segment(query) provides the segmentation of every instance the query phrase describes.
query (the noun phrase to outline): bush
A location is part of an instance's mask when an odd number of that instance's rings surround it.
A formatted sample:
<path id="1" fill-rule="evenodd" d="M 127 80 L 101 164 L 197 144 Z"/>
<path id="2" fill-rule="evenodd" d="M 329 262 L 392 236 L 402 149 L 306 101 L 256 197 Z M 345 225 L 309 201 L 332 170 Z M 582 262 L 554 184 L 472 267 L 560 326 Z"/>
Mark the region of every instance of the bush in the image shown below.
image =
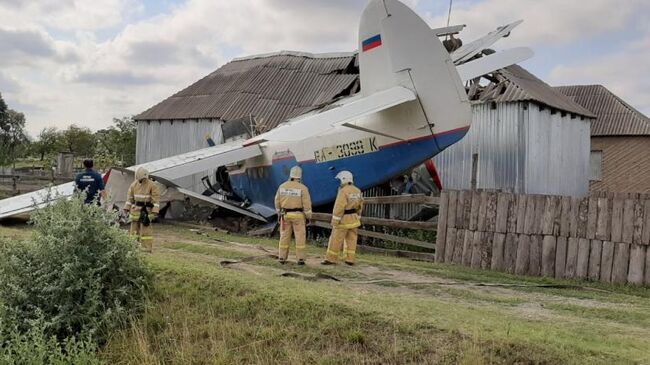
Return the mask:
<path id="1" fill-rule="evenodd" d="M 116 216 L 95 205 L 84 205 L 82 196 L 77 195 L 69 200 L 63 200 L 35 212 L 32 216 L 35 232 L 31 240 L 23 242 L 10 242 L 0 243 L 0 277 L 4 278 L 0 284 L 0 302 L 5 308 L 4 327 L 26 335 L 28 340 L 33 321 L 42 321 L 42 331 L 45 339 L 55 336 L 61 341 L 81 334 L 102 341 L 111 330 L 122 324 L 142 309 L 151 276 L 133 240 L 115 224 Z"/>

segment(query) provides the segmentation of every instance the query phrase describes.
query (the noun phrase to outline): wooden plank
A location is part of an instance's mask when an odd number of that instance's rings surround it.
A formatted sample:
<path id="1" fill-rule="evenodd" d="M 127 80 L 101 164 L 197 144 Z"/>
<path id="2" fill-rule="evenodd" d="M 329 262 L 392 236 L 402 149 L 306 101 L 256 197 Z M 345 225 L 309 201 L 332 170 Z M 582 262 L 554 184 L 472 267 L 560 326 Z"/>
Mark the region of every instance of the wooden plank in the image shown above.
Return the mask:
<path id="1" fill-rule="evenodd" d="M 471 218 L 471 207 L 473 191 L 466 191 L 466 193 L 463 198 L 463 227 L 468 228 Z"/>
<path id="2" fill-rule="evenodd" d="M 520 275 L 527 274 L 529 265 L 530 253 L 530 236 L 525 234 L 520 234 L 518 238 L 517 251 L 516 256 L 515 269 L 515 273 Z"/>
<path id="3" fill-rule="evenodd" d="M 610 239 L 610 225 L 611 219 L 610 219 L 608 203 L 610 201 L 606 198 L 598 198 L 597 203 L 597 220 L 596 227 L 595 238 L 599 240 L 605 240 L 605 241 Z"/>
<path id="4" fill-rule="evenodd" d="M 479 212 L 480 196 L 480 192 L 472 191 L 471 201 L 470 214 L 469 229 L 473 231 L 477 231 Z"/>
<path id="5" fill-rule="evenodd" d="M 552 200 L 553 200 L 554 208 L 553 227 L 552 234 L 554 236 L 560 236 L 561 228 L 561 221 L 562 197 L 560 197 L 554 196 Z"/>
<path id="6" fill-rule="evenodd" d="M 622 226 L 623 212 L 624 200 L 618 197 L 615 197 L 612 202 L 611 225 L 611 229 L 610 240 L 613 242 L 620 242 L 622 238 Z"/>
<path id="7" fill-rule="evenodd" d="M 451 263 L 453 260 L 454 247 L 456 238 L 457 230 L 456 228 L 448 228 L 447 231 L 446 243 L 444 244 L 446 245 L 444 258 L 444 262 L 449 263 Z"/>
<path id="8" fill-rule="evenodd" d="M 553 230 L 554 218 L 554 214 L 555 214 L 554 210 L 555 208 L 552 199 L 554 198 L 551 196 L 546 196 L 544 199 L 544 210 L 541 219 L 541 233 L 545 235 L 551 235 Z"/>
<path id="9" fill-rule="evenodd" d="M 515 272 L 517 250 L 518 236 L 514 233 L 507 233 L 505 238 L 504 257 L 504 271 L 511 273 Z"/>
<path id="10" fill-rule="evenodd" d="M 462 264 L 462 254 L 464 246 L 464 239 L 466 232 L 470 232 L 463 229 L 457 229 L 456 241 L 454 247 L 454 252 L 452 256 L 452 262 L 459 265 Z"/>
<path id="11" fill-rule="evenodd" d="M 471 262 L 470 266 L 474 268 L 480 268 L 481 264 L 481 248 L 482 232 L 478 231 L 473 232 L 472 249 L 472 255 Z"/>
<path id="12" fill-rule="evenodd" d="M 492 257 L 492 251 L 494 236 L 494 232 L 482 232 L 481 251 L 481 269 L 489 269 Z"/>
<path id="13" fill-rule="evenodd" d="M 597 226 L 596 228 L 597 223 L 598 203 L 598 199 L 592 197 L 588 199 L 588 208 L 587 221 L 586 234 L 586 238 L 590 239 L 594 239 L 596 234 Z"/>
<path id="14" fill-rule="evenodd" d="M 510 198 L 508 207 L 507 220 L 507 233 L 515 233 L 517 230 L 517 217 L 518 203 L 521 197 L 520 195 L 510 194 Z"/>
<path id="15" fill-rule="evenodd" d="M 585 238 L 578 238 L 578 255 L 576 267 L 576 277 L 581 278 L 586 278 L 588 274 L 589 253 L 590 249 L 590 241 Z"/>
<path id="16" fill-rule="evenodd" d="M 447 226 L 450 228 L 455 228 L 456 226 L 456 212 L 457 204 L 458 192 L 454 190 L 450 190 L 449 193 Z"/>
<path id="17" fill-rule="evenodd" d="M 570 237 L 567 242 L 567 254 L 566 259 L 565 278 L 576 278 L 576 268 L 577 266 L 579 239 L 575 237 Z"/>
<path id="18" fill-rule="evenodd" d="M 643 202 L 639 200 L 634 200 L 634 208 L 633 231 L 633 235 L 632 242 L 636 244 L 642 244 L 642 238 L 644 218 L 644 207 Z"/>
<path id="19" fill-rule="evenodd" d="M 554 277 L 555 273 L 556 249 L 556 236 L 548 235 L 543 237 L 542 252 L 542 275 L 549 277 Z"/>
<path id="20" fill-rule="evenodd" d="M 473 249 L 472 244 L 474 235 L 474 231 L 466 231 L 464 238 L 463 245 L 463 250 L 461 262 L 463 266 L 471 266 L 472 252 Z"/>
<path id="21" fill-rule="evenodd" d="M 463 190 L 458 192 L 456 211 L 455 227 L 459 229 L 466 229 L 467 227 L 465 224 L 464 216 L 465 212 L 465 204 L 467 197 L 470 192 L 466 190 Z"/>
<path id="22" fill-rule="evenodd" d="M 622 231 L 621 242 L 629 243 L 633 243 L 634 225 L 634 200 L 630 199 L 626 199 L 624 202 L 623 212 Z"/>
<path id="23" fill-rule="evenodd" d="M 502 193 L 497 195 L 496 214 L 496 218 L 495 227 L 494 231 L 500 233 L 507 233 L 507 224 L 509 209 L 510 202 L 512 198 L 511 194 Z M 505 235 L 504 238 L 505 241 Z"/>
<path id="24" fill-rule="evenodd" d="M 434 231 L 437 229 L 437 222 L 425 222 L 407 221 L 390 219 L 369 217 L 361 217 L 361 221 L 362 225 L 373 225 L 397 228 L 412 229 Z M 331 222 L 331 214 L 327 213 L 312 213 L 312 221 Z M 447 225 L 448 228 L 454 228 L 448 224 Z"/>
<path id="25" fill-rule="evenodd" d="M 561 197 L 561 215 L 560 232 L 560 236 L 565 237 L 569 237 L 570 233 L 570 225 L 571 203 L 571 197 Z"/>
<path id="26" fill-rule="evenodd" d="M 495 233 L 493 240 L 492 252 L 491 269 L 499 271 L 505 271 L 505 267 L 504 263 L 505 258 L 504 256 L 506 235 L 503 233 Z"/>
<path id="27" fill-rule="evenodd" d="M 644 220 L 641 244 L 648 245 L 650 245 L 650 199 L 646 200 L 644 200 Z"/>
<path id="28" fill-rule="evenodd" d="M 527 210 L 528 198 L 526 195 L 518 195 L 517 203 L 516 220 L 516 233 L 520 234 L 525 233 L 525 219 Z"/>
<path id="29" fill-rule="evenodd" d="M 578 215 L 577 238 L 585 238 L 587 234 L 587 224 L 589 209 L 589 198 L 584 198 L 580 200 L 578 211 Z"/>
<path id="30" fill-rule="evenodd" d="M 383 196 L 371 197 L 363 197 L 364 201 L 364 204 L 372 205 L 373 204 L 415 204 L 438 205 L 442 203 L 442 200 L 438 197 L 431 196 L 423 194 L 404 194 L 402 195 Z M 444 190 L 441 194 L 442 198 L 442 194 L 448 192 Z"/>
<path id="31" fill-rule="evenodd" d="M 604 241 L 601 254 L 601 258 L 600 271 L 601 269 L 600 277 L 600 281 L 607 282 L 611 282 L 611 276 L 613 265 L 615 245 L 612 241 Z"/>
<path id="32" fill-rule="evenodd" d="M 601 267 L 601 258 L 603 243 L 601 240 L 594 240 L 596 239 L 590 241 L 590 247 L 588 277 L 590 280 L 594 280 L 596 281 L 600 279 Z"/>
<path id="33" fill-rule="evenodd" d="M 646 246 L 637 244 L 632 244 L 631 246 L 629 266 L 627 281 L 629 283 L 637 285 L 642 285 L 644 281 L 644 275 L 646 256 Z"/>
<path id="34" fill-rule="evenodd" d="M 644 283 L 645 285 L 649 285 L 650 287 L 650 249 L 646 249 L 646 261 L 645 265 L 646 269 L 645 268 Z"/>
<path id="35" fill-rule="evenodd" d="M 361 229 L 357 229 L 357 234 L 361 236 L 374 238 L 381 239 L 386 241 L 399 243 L 407 245 L 425 248 L 435 250 L 436 246 L 435 244 L 430 243 L 404 237 L 398 236 L 377 232 L 369 231 Z M 311 225 L 317 226 L 323 228 L 331 229 L 331 224 L 324 222 L 314 221 Z M 448 239 L 449 237 L 449 231 L 448 233 Z"/>
<path id="36" fill-rule="evenodd" d="M 556 246 L 555 269 L 555 277 L 559 279 L 564 278 L 565 272 L 566 263 L 567 247 L 567 238 L 561 236 L 556 238 Z"/>
<path id="37" fill-rule="evenodd" d="M 477 226 L 477 230 L 480 231 L 485 231 L 486 229 L 486 217 L 487 207 L 488 193 L 485 191 L 481 191 L 480 195 L 479 208 L 479 212 Z"/>
<path id="38" fill-rule="evenodd" d="M 572 198 L 571 201 L 571 212 L 569 216 L 569 219 L 570 233 L 569 237 L 578 237 L 578 224 L 579 206 L 581 199 L 577 198 Z"/>
<path id="39" fill-rule="evenodd" d="M 614 253 L 614 258 L 611 277 L 613 283 L 625 283 L 627 279 L 630 251 L 630 244 L 626 243 L 616 243 Z"/>
<path id="40" fill-rule="evenodd" d="M 438 223 L 436 241 L 436 262 L 444 262 L 445 249 L 446 245 L 447 221 L 448 199 L 448 192 L 443 190 L 440 195 L 440 199 L 439 200 L 440 204 L 439 206 Z"/>
<path id="41" fill-rule="evenodd" d="M 526 210 L 525 214 L 524 233 L 529 235 L 534 233 L 535 209 L 536 197 L 529 194 L 526 198 Z"/>
<path id="42" fill-rule="evenodd" d="M 541 273 L 542 251 L 542 236 L 538 235 L 530 235 L 530 250 L 529 267 L 529 271 L 528 271 L 530 275 L 539 276 Z"/>
<path id="43" fill-rule="evenodd" d="M 544 213 L 546 206 L 546 196 L 538 195 L 535 202 L 535 216 L 533 224 L 533 230 L 534 234 L 538 234 L 538 235 L 542 233 L 542 229 Z M 540 248 L 541 246 L 541 237 L 540 239 Z M 541 256 L 541 250 L 540 252 L 540 258 Z"/>
<path id="44" fill-rule="evenodd" d="M 494 232 L 496 228 L 497 206 L 498 194 L 493 192 L 489 192 L 487 197 L 486 216 L 486 220 L 485 231 L 490 232 Z"/>

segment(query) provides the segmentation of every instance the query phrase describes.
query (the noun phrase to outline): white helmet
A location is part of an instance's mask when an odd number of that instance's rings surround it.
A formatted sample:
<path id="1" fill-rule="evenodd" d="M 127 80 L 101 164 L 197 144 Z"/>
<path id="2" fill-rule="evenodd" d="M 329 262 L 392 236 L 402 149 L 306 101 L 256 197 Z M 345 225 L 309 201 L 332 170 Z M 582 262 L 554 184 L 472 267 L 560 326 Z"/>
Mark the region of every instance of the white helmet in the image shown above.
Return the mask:
<path id="1" fill-rule="evenodd" d="M 300 166 L 295 166 L 291 168 L 289 177 L 293 179 L 301 179 L 302 177 L 302 170 Z"/>
<path id="2" fill-rule="evenodd" d="M 335 178 L 339 180 L 340 180 L 341 185 L 344 185 L 353 183 L 353 176 L 351 172 L 347 171 L 342 171 L 338 173 Z"/>
<path id="3" fill-rule="evenodd" d="M 149 172 L 146 168 L 142 167 L 139 167 L 136 171 L 135 176 L 135 178 L 137 181 L 141 181 L 149 177 Z"/>

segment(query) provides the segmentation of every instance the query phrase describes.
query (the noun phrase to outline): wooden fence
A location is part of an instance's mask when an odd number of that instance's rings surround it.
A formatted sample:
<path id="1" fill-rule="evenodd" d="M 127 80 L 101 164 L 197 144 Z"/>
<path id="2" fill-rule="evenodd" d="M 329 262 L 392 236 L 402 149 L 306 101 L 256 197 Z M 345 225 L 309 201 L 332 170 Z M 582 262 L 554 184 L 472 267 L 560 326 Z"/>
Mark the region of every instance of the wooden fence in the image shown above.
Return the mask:
<path id="1" fill-rule="evenodd" d="M 440 197 L 440 208 L 436 249 L 436 261 L 513 273 L 563 278 L 582 278 L 607 282 L 641 284 L 650 285 L 650 196 L 635 194 L 604 194 L 583 198 L 536 195 L 520 195 L 482 191 L 443 191 Z"/>

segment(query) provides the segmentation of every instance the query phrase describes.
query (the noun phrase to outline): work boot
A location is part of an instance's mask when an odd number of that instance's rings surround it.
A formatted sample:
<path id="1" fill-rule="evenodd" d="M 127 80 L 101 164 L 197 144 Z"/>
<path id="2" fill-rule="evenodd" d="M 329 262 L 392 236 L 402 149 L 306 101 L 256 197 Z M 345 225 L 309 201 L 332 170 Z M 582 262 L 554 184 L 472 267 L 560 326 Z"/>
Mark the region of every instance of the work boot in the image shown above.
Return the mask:
<path id="1" fill-rule="evenodd" d="M 297 261 L 297 265 L 303 266 L 304 264 L 305 266 L 305 261 L 304 259 L 300 259 Z"/>
<path id="2" fill-rule="evenodd" d="M 286 264 L 287 260 L 286 262 L 286 259 L 283 259 L 281 258 L 277 261 L 282 265 Z"/>
<path id="3" fill-rule="evenodd" d="M 327 260 L 323 260 L 321 263 L 321 265 L 333 265 L 336 263 Z"/>
<path id="4" fill-rule="evenodd" d="M 349 266 L 353 266 L 356 264 L 353 262 L 345 261 L 345 265 L 346 264 Z"/>

